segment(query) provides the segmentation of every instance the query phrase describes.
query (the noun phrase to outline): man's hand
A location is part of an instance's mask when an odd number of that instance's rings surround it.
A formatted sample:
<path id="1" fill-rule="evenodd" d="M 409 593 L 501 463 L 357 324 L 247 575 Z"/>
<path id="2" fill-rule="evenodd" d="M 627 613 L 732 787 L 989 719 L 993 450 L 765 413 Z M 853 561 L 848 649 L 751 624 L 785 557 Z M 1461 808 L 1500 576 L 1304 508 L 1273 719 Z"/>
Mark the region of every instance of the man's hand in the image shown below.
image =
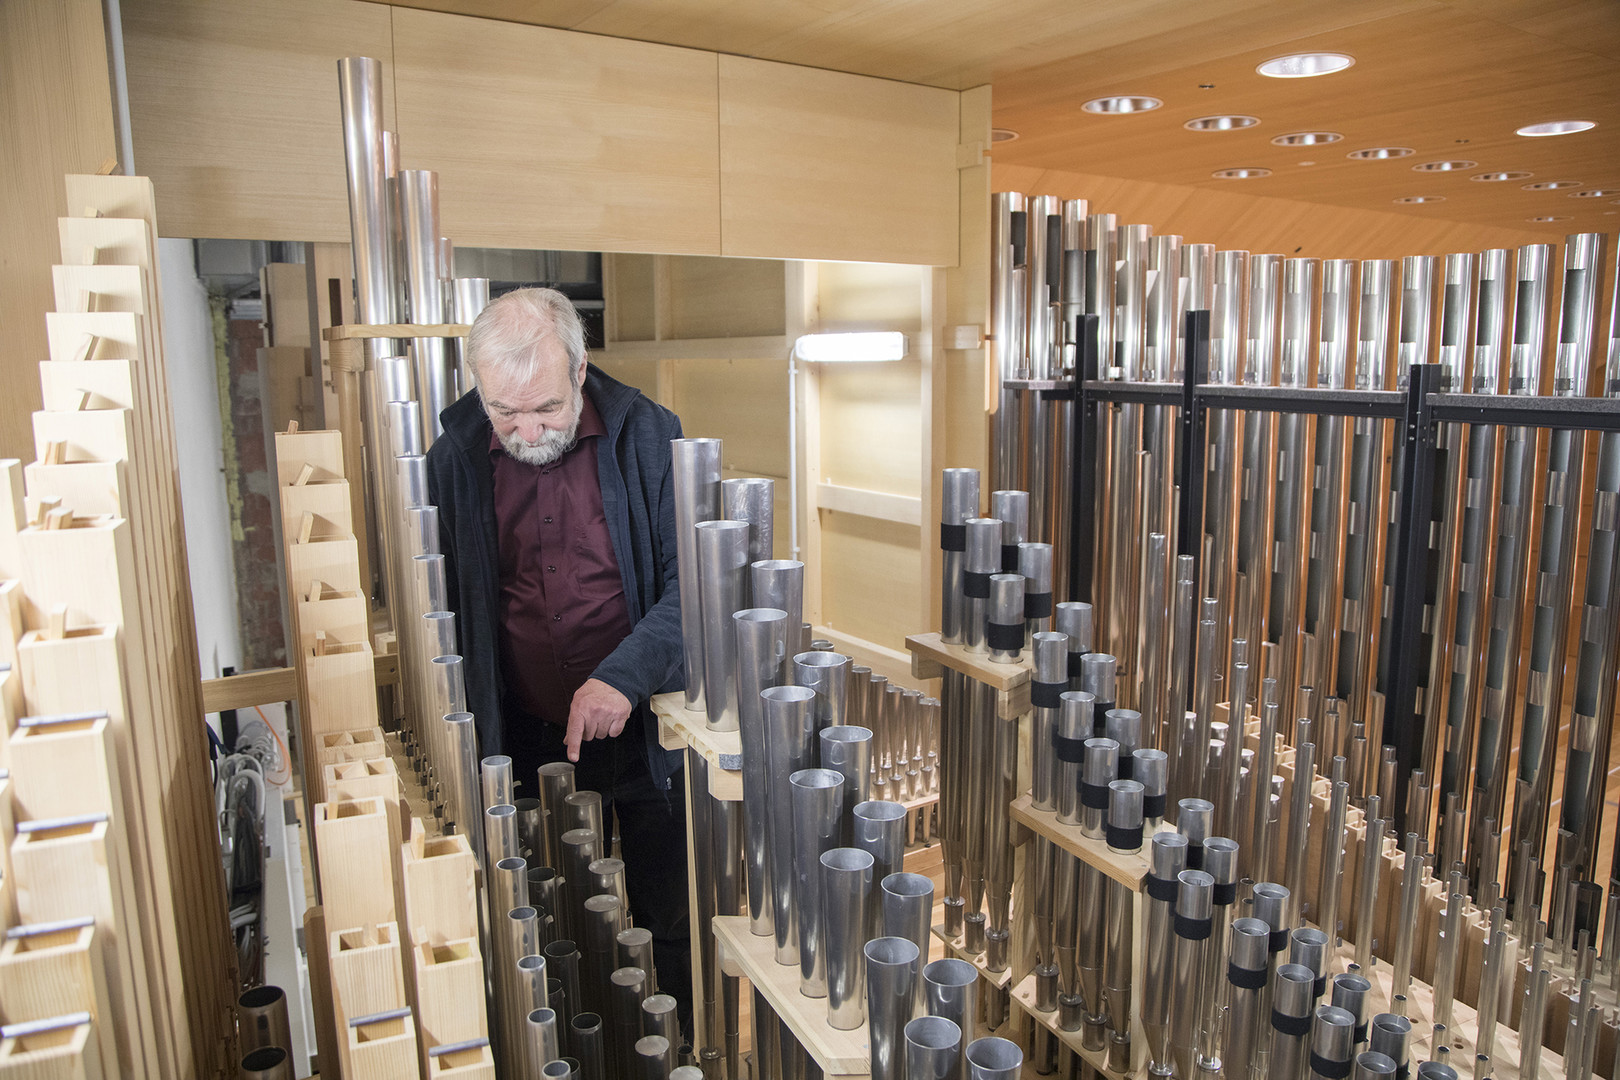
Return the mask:
<path id="1" fill-rule="evenodd" d="M 599 738 L 616 737 L 622 732 L 631 713 L 631 703 L 622 693 L 600 680 L 588 679 L 573 696 L 565 739 L 568 760 L 578 763 L 581 742 Z"/>

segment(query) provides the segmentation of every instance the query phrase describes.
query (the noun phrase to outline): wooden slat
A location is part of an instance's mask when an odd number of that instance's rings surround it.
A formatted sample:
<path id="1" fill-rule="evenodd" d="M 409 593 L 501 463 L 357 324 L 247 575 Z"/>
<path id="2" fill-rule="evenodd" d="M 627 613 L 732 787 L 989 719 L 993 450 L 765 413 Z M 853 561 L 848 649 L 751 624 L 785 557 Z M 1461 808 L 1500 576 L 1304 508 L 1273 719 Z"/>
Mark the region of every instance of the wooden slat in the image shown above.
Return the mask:
<path id="1" fill-rule="evenodd" d="M 395 869 L 399 839 L 394 825 L 395 815 L 382 800 L 374 798 L 335 803 L 317 803 L 313 810 L 313 824 L 321 877 L 323 906 L 330 933 L 396 922 Z"/>
<path id="2" fill-rule="evenodd" d="M 899 495 L 824 482 L 817 486 L 816 497 L 818 508 L 907 525 L 920 526 L 922 517 L 922 501 L 918 496 Z"/>
<path id="3" fill-rule="evenodd" d="M 273 668 L 206 680 L 202 683 L 204 711 L 210 713 L 294 700 L 297 690 L 297 674 L 293 668 Z"/>
<path id="4" fill-rule="evenodd" d="M 9 1023 L 42 1020 L 84 1011 L 90 1013 L 103 1060 L 117 1060 L 116 1019 L 110 1012 L 104 970 L 101 958 L 102 948 L 93 925 L 44 933 L 28 933 L 7 939 L 0 947 L 0 1011 Z"/>

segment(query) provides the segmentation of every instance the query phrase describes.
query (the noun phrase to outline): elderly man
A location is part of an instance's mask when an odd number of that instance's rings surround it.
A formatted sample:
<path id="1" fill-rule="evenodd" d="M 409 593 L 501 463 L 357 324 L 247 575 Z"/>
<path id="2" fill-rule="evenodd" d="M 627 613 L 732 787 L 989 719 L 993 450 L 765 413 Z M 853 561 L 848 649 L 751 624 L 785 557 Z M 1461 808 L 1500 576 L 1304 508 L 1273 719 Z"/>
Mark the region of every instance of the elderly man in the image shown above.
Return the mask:
<path id="1" fill-rule="evenodd" d="M 679 1000 L 684 1026 L 689 1027 L 690 992 L 684 804 L 678 754 L 661 750 L 648 702 L 652 694 L 681 688 L 682 666 L 670 440 L 682 436 L 677 416 L 587 363 L 582 323 L 566 296 L 550 289 L 523 289 L 490 303 L 473 324 L 465 348 L 477 387 L 442 412 L 443 434 L 428 453 L 429 491 L 439 510 L 451 603 L 459 619 L 468 705 L 475 716 L 483 754 L 509 754 L 516 778 L 532 795 L 539 765 L 564 758 L 576 764 L 576 788 L 601 793 L 605 821 L 617 821 L 632 917 L 653 935 L 659 987 Z"/>

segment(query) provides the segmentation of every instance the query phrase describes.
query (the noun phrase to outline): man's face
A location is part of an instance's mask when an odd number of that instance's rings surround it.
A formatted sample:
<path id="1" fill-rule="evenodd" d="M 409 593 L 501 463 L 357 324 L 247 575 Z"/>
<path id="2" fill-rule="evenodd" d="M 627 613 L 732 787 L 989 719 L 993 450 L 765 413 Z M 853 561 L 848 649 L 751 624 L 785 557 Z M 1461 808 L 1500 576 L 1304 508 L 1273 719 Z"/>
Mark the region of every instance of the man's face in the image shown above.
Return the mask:
<path id="1" fill-rule="evenodd" d="M 512 379 L 498 367 L 485 373 L 480 389 L 483 402 L 496 434 L 506 452 L 517 460 L 533 465 L 549 464 L 572 447 L 577 432 L 583 401 L 582 392 L 574 390 L 570 382 L 567 356 L 560 343 L 548 337 L 540 346 L 540 366 L 536 377 L 527 381 Z M 582 362 L 579 373 L 581 385 L 584 374 Z"/>

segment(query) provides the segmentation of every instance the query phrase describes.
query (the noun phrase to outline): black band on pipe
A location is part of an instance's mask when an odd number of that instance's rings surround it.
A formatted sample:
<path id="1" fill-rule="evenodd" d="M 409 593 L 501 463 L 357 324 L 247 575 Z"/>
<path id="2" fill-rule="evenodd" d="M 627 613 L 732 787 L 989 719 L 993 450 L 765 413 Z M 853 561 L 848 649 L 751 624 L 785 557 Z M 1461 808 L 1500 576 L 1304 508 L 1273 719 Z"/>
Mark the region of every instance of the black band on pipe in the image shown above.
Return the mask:
<path id="1" fill-rule="evenodd" d="M 1272 1013 L 1272 1027 L 1277 1031 L 1289 1036 L 1304 1037 L 1309 1034 L 1311 1026 L 1311 1019 L 1309 1015 L 1302 1017 L 1294 1017 L 1288 1016 L 1274 1009 Z"/>
<path id="2" fill-rule="evenodd" d="M 1197 842 L 1188 842 L 1186 854 L 1186 868 L 1190 870 L 1202 870 L 1204 866 L 1204 849 L 1202 844 Z"/>
<path id="3" fill-rule="evenodd" d="M 942 551 L 957 552 L 966 552 L 966 525 L 951 525 L 942 523 L 940 527 L 940 546 Z"/>
<path id="4" fill-rule="evenodd" d="M 1212 930 L 1212 919 L 1195 919 L 1176 914 L 1174 922 L 1174 931 L 1176 936 L 1185 940 L 1198 941 L 1206 940 L 1210 937 Z"/>
<path id="5" fill-rule="evenodd" d="M 1032 681 L 1031 686 L 1031 702 L 1033 706 L 1040 708 L 1061 709 L 1061 694 L 1067 690 L 1067 682 L 1053 683 L 1047 683 Z"/>
<path id="6" fill-rule="evenodd" d="M 1107 845 L 1111 848 L 1126 851 L 1135 851 L 1140 849 L 1142 840 L 1142 826 L 1139 824 L 1133 828 L 1119 827 L 1110 824 L 1105 827 L 1105 837 Z"/>
<path id="7" fill-rule="evenodd" d="M 1235 902 L 1237 886 L 1235 882 L 1225 884 L 1217 883 L 1213 886 L 1212 901 L 1215 906 L 1228 906 Z"/>
<path id="8" fill-rule="evenodd" d="M 1273 954 L 1281 952 L 1288 945 L 1289 931 L 1285 928 L 1270 931 L 1268 942 L 1269 952 Z"/>
<path id="9" fill-rule="evenodd" d="M 1175 901 L 1178 889 L 1178 881 L 1173 878 L 1162 878 L 1149 874 L 1145 880 L 1145 892 L 1150 899 L 1173 903 Z"/>
<path id="10" fill-rule="evenodd" d="M 1025 593 L 1025 619 L 1040 619 L 1049 618 L 1054 614 L 1053 593 L 1049 592 L 1039 593 Z"/>
<path id="11" fill-rule="evenodd" d="M 1359 1045 L 1367 1041 L 1369 1027 L 1368 1023 L 1364 1022 L 1356 1027 L 1354 1033 L 1353 1040 L 1355 1044 Z"/>
<path id="12" fill-rule="evenodd" d="M 1396 1080 L 1408 1080 L 1409 1074 L 1409 1066 L 1405 1064 L 1398 1064 L 1395 1075 Z"/>
<path id="13" fill-rule="evenodd" d="M 1320 999 L 1326 990 L 1327 984 L 1327 979 L 1325 975 L 1316 979 L 1313 984 L 1313 994 L 1316 999 Z"/>
<path id="14" fill-rule="evenodd" d="M 1084 757 L 1084 739 L 1066 738 L 1054 732 L 1053 745 L 1057 757 L 1060 761 L 1070 764 L 1082 764 Z"/>
<path id="15" fill-rule="evenodd" d="M 1134 755 L 1129 753 L 1122 753 L 1118 756 L 1117 763 L 1118 780 L 1134 780 Z"/>
<path id="16" fill-rule="evenodd" d="M 1014 574 L 1018 572 L 1019 549 L 1017 545 L 1002 545 L 1001 573 Z"/>
<path id="17" fill-rule="evenodd" d="M 1097 700 L 1093 706 L 1093 722 L 1094 732 L 1099 736 L 1104 735 L 1106 712 L 1116 707 L 1116 702 L 1112 700 L 1105 701 Z"/>
<path id="18" fill-rule="evenodd" d="M 1068 663 L 1067 674 L 1071 683 L 1075 682 L 1079 679 L 1082 667 L 1080 659 L 1085 654 L 1082 652 L 1070 651 L 1068 654 Z"/>
<path id="19" fill-rule="evenodd" d="M 1083 780 L 1079 786 L 1081 804 L 1088 809 L 1103 810 L 1108 809 L 1109 790 L 1106 785 L 1087 784 Z"/>
<path id="20" fill-rule="evenodd" d="M 1231 985 L 1240 989 L 1251 990 L 1262 990 L 1267 982 L 1267 968 L 1252 970 L 1228 963 L 1228 980 Z"/>
<path id="21" fill-rule="evenodd" d="M 1023 648 L 1025 625 L 1021 622 L 1013 624 L 1000 624 L 989 622 L 987 632 L 987 641 L 990 648 L 998 651 L 1017 652 Z"/>
<path id="22" fill-rule="evenodd" d="M 1143 795 L 1143 814 L 1145 819 L 1158 819 L 1163 817 L 1166 804 L 1166 794 L 1149 796 Z"/>
<path id="23" fill-rule="evenodd" d="M 990 574 L 964 571 L 963 578 L 963 593 L 965 597 L 975 599 L 988 599 L 990 595 Z"/>
<path id="24" fill-rule="evenodd" d="M 1351 1074 L 1352 1068 L 1350 1061 L 1332 1061 L 1324 1058 L 1313 1052 L 1310 1056 L 1310 1067 L 1314 1073 L 1330 1080 L 1342 1080 Z"/>

